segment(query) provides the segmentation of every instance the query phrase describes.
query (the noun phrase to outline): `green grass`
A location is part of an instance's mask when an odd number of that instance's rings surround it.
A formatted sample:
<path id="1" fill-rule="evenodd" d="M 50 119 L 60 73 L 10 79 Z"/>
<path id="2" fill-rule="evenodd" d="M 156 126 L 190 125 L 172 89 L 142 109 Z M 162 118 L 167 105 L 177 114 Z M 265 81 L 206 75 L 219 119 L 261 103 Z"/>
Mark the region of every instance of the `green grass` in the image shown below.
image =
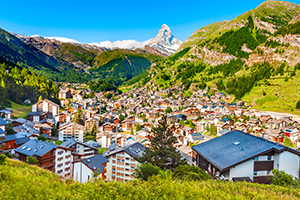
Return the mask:
<path id="1" fill-rule="evenodd" d="M 268 85 L 258 85 L 252 88 L 252 90 L 241 99 L 245 101 L 249 104 L 256 102 L 256 105 L 252 108 L 264 111 L 272 111 L 276 112 L 289 113 L 293 114 L 300 115 L 300 110 L 295 109 L 297 101 L 300 100 L 300 76 L 299 78 L 300 72 L 297 70 L 296 76 L 292 77 L 286 82 L 282 79 L 268 79 L 268 82 L 273 85 L 266 86 Z M 263 97 L 263 90 L 267 94 Z"/>
<path id="2" fill-rule="evenodd" d="M 104 151 L 108 150 L 108 148 L 99 148 L 98 151 L 99 154 L 103 154 Z"/>
<path id="3" fill-rule="evenodd" d="M 29 106 L 23 105 L 18 104 L 12 101 L 10 101 L 11 105 L 11 107 L 13 110 L 13 114 L 15 118 L 24 118 L 26 117 L 28 113 L 32 111 L 32 107 L 30 104 Z"/>
<path id="4" fill-rule="evenodd" d="M 295 189 L 271 185 L 254 184 L 243 182 L 232 182 L 208 180 L 209 181 L 181 181 L 172 179 L 168 174 L 163 177 L 158 176 L 150 178 L 147 182 L 136 180 L 124 183 L 116 182 L 109 182 L 99 181 L 82 184 L 68 180 L 65 182 L 60 180 L 60 177 L 49 171 L 41 169 L 36 166 L 31 166 L 22 162 L 13 160 L 9 160 L 4 165 L 0 165 L 0 181 L 1 185 L 0 194 L 1 199 L 169 199 L 246 199 L 300 199 L 300 191 Z"/>

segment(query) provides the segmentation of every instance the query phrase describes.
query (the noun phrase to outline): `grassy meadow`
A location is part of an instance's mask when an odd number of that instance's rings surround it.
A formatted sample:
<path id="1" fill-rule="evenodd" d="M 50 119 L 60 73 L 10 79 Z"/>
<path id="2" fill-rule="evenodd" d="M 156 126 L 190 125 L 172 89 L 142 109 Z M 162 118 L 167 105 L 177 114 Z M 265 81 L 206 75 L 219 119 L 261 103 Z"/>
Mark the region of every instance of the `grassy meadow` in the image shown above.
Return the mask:
<path id="1" fill-rule="evenodd" d="M 1 199 L 79 199 L 227 199 L 289 199 L 300 199 L 300 191 L 295 189 L 271 185 L 254 184 L 243 182 L 231 182 L 208 180 L 210 181 L 186 181 L 174 180 L 168 175 L 152 177 L 148 182 L 138 180 L 130 181 L 125 183 L 115 182 L 110 182 L 106 183 L 100 180 L 83 184 L 73 182 L 72 180 L 62 181 L 60 177 L 49 171 L 41 169 L 36 166 L 31 166 L 22 162 L 13 160 L 9 160 L 4 164 L 0 166 L 0 181 L 1 185 L 0 194 Z"/>

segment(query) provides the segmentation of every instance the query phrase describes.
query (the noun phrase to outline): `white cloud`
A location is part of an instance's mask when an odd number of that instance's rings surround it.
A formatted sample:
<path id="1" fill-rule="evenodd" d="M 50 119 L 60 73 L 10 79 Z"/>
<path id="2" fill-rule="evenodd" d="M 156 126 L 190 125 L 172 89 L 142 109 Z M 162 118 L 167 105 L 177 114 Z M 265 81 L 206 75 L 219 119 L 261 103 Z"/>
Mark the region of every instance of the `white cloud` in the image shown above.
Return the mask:
<path id="1" fill-rule="evenodd" d="M 81 43 L 75 40 L 63 37 L 46 37 L 44 38 L 56 40 L 61 42 L 68 43 Z"/>
<path id="2" fill-rule="evenodd" d="M 105 41 L 98 43 L 90 43 L 90 45 L 95 45 L 101 47 L 112 48 L 110 49 L 115 48 L 129 49 L 136 48 L 142 48 L 147 44 L 149 43 L 149 40 L 148 40 L 144 42 L 139 42 L 135 40 L 121 40 L 123 41 L 117 40 L 119 41 L 110 42 L 112 41 Z"/>

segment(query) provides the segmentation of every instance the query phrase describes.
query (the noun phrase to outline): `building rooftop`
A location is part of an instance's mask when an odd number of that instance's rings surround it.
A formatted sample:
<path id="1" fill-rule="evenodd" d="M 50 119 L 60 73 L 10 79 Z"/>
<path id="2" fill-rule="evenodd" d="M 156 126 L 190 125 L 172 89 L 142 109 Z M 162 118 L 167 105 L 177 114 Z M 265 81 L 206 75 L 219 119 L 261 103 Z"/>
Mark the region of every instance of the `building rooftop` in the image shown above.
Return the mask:
<path id="1" fill-rule="evenodd" d="M 86 159 L 83 159 L 82 162 L 95 172 L 101 173 L 103 172 L 105 167 L 102 165 L 108 162 L 110 161 L 104 157 L 100 154 L 98 154 L 98 155 L 90 157 Z"/>
<path id="2" fill-rule="evenodd" d="M 57 148 L 57 145 L 55 145 L 51 143 L 46 142 L 38 140 L 29 140 L 29 141 L 19 147 L 15 150 L 18 153 L 23 154 L 29 156 L 33 156 L 35 155 L 41 157 L 45 154 L 52 150 Z"/>

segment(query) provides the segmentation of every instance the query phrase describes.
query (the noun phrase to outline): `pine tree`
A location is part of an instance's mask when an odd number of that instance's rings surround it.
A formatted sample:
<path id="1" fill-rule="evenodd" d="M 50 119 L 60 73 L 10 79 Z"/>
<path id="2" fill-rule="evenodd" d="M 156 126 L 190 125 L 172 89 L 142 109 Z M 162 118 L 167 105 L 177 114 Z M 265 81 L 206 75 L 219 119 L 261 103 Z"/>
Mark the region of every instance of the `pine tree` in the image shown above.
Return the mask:
<path id="1" fill-rule="evenodd" d="M 6 133 L 8 135 L 12 135 L 16 133 L 14 132 L 12 123 L 8 123 Z"/>
<path id="2" fill-rule="evenodd" d="M 177 142 L 177 138 L 173 135 L 174 131 L 174 127 L 173 126 L 169 127 L 168 128 L 167 119 L 165 115 L 160 122 L 158 127 L 157 128 L 153 128 L 154 132 L 154 137 L 153 135 L 150 139 L 151 143 L 151 146 L 145 150 L 144 155 L 137 160 L 141 163 L 143 163 L 147 162 L 159 167 L 164 170 L 165 169 L 169 169 L 173 171 L 179 166 L 182 165 L 186 164 L 186 160 L 182 158 L 180 152 L 176 150 L 176 148 L 172 145 Z"/>
<path id="3" fill-rule="evenodd" d="M 137 124 L 136 127 L 136 132 L 140 131 L 142 129 L 140 124 Z"/>
<path id="4" fill-rule="evenodd" d="M 91 135 L 96 136 L 97 130 L 97 128 L 96 123 L 94 123 L 92 128 Z"/>
<path id="5" fill-rule="evenodd" d="M 40 95 L 38 99 L 38 103 L 39 102 L 43 101 L 43 97 Z"/>
<path id="6" fill-rule="evenodd" d="M 72 121 L 73 122 L 77 123 L 84 126 L 85 122 L 84 124 L 83 115 L 81 109 L 78 109 L 73 118 Z"/>

